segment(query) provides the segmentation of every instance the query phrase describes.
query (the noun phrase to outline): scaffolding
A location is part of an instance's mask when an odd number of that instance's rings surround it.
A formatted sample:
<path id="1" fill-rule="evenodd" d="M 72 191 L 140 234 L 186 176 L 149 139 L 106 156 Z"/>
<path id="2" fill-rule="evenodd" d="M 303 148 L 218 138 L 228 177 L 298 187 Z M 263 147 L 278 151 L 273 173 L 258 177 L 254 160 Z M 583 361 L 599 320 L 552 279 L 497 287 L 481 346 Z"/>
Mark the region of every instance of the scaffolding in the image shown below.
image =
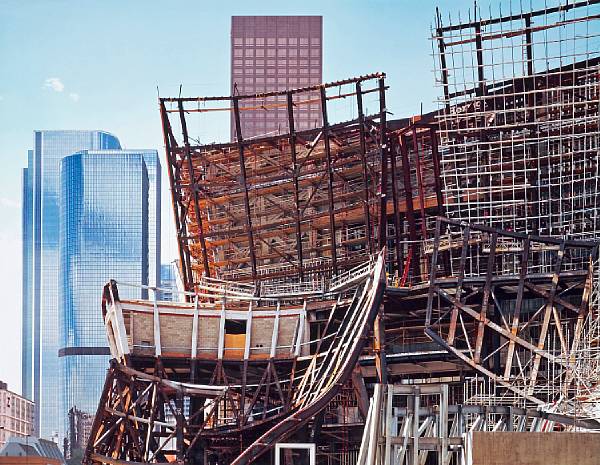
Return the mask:
<path id="1" fill-rule="evenodd" d="M 599 152 L 600 3 L 594 0 L 561 4 L 536 11 L 514 10 L 511 1 L 507 12 L 500 4 L 499 16 L 487 15 L 477 6 L 464 18 L 459 15 L 457 22 L 438 13 L 433 37 L 437 83 L 441 86 L 439 125 L 440 148 L 446 210 L 449 217 L 509 230 L 535 234 L 579 238 L 596 238 L 600 229 L 598 214 L 599 179 L 598 162 Z"/>
<path id="2" fill-rule="evenodd" d="M 183 290 L 178 303 L 120 300 L 115 281 L 104 288 L 103 313 L 113 358 L 86 452 L 86 464 L 196 463 L 266 464 L 278 441 L 312 442 L 318 464 L 463 463 L 468 453 L 468 433 L 478 431 L 533 431 L 600 430 L 600 222 L 598 218 L 600 58 L 600 0 L 588 0 L 533 10 L 520 8 L 483 16 L 478 6 L 465 18 L 445 19 L 438 11 L 432 37 L 440 95 L 440 111 L 402 120 L 388 121 L 385 74 L 377 73 L 314 86 L 253 95 L 159 98 L 178 242 Z M 277 134 L 245 138 L 244 116 L 254 112 L 276 112 L 288 118 Z M 234 123 L 233 141 L 207 143 L 199 135 L 219 115 L 229 115 Z M 304 110 L 320 110 L 319 127 L 299 131 L 294 125 Z M 293 465 L 295 452 L 286 449 L 283 461 Z"/>

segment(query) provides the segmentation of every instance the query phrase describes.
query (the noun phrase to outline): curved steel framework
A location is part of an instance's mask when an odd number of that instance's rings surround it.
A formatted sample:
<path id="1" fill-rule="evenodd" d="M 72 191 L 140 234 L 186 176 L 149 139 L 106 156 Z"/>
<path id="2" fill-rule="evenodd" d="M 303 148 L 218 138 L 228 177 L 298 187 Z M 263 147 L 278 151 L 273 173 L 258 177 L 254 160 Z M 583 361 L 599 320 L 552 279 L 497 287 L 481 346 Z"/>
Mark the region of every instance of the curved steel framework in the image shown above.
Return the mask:
<path id="1" fill-rule="evenodd" d="M 598 257 L 598 50 L 591 48 L 600 0 L 586 0 L 483 20 L 478 12 L 466 23 L 444 25 L 439 14 L 434 36 L 442 94 L 440 113 L 419 120 L 388 122 L 385 75 L 379 73 L 317 86 L 258 95 L 159 99 L 186 302 L 120 301 L 115 282 L 104 288 L 104 314 L 113 360 L 86 452 L 86 463 L 184 463 L 197 464 L 269 462 L 267 453 L 279 440 L 315 441 L 318 462 L 325 464 L 459 463 L 465 444 L 459 433 L 472 429 L 597 429 L 600 379 Z M 233 142 L 204 144 L 192 135 L 192 118 L 215 112 L 231 112 L 236 129 Z M 267 109 L 287 116 L 279 135 L 245 138 L 242 113 Z M 309 131 L 295 130 L 296 116 L 307 108 L 320 108 L 323 126 Z M 336 123 L 336 103 L 351 102 L 353 119 Z M 421 396 L 443 396 L 443 402 L 430 400 L 418 410 Z"/>
<path id="2" fill-rule="evenodd" d="M 148 462 L 167 462 L 172 456 L 181 461 L 197 461 L 205 455 L 210 460 L 249 463 L 268 451 L 275 443 L 301 428 L 337 396 L 343 385 L 349 382 L 379 308 L 385 286 L 384 258 L 381 252 L 377 260 L 337 279 L 326 293 L 314 293 L 281 299 L 266 295 L 254 296 L 235 291 L 214 293 L 206 292 L 202 302 L 174 305 L 155 302 L 154 309 L 144 310 L 144 302 L 119 300 L 117 283 L 110 282 L 105 289 L 105 320 L 114 358 L 104 389 L 87 450 L 87 460 L 91 463 Z M 223 357 L 223 344 L 227 344 L 227 333 L 221 333 L 213 358 L 188 357 L 191 344 L 185 345 L 181 336 L 189 329 L 209 326 L 213 309 L 221 309 L 221 326 L 237 317 L 237 305 L 249 302 L 252 322 L 256 325 L 273 320 L 267 335 L 275 341 L 266 359 L 250 355 L 239 357 Z M 307 327 L 309 334 L 318 332 L 319 338 L 311 341 L 302 337 L 300 319 L 291 319 L 300 312 L 311 319 L 326 318 Z M 303 356 L 298 346 L 278 345 L 277 336 L 291 331 L 307 349 Z M 136 334 L 144 331 L 144 317 L 149 317 L 152 337 L 144 346 Z M 254 341 L 260 341 L 264 334 L 254 333 Z M 266 303 L 274 304 L 269 309 L 258 307 Z M 181 354 L 173 347 L 183 345 Z"/>
<path id="3" fill-rule="evenodd" d="M 378 192 L 387 183 L 385 167 L 388 159 L 384 74 L 378 73 L 317 86 L 249 96 L 194 98 L 161 98 L 160 105 L 185 287 L 191 291 L 203 276 L 240 281 L 258 281 L 299 277 L 306 280 L 329 277 L 370 259 L 377 246 L 376 230 L 380 230 L 379 244 L 385 244 L 385 228 L 381 229 L 377 223 L 383 203 Z M 231 143 L 200 145 L 190 139 L 188 118 L 213 111 L 233 112 L 237 139 Z M 260 138 L 246 139 L 240 123 L 240 112 L 263 111 L 268 107 L 278 108 L 287 113 L 287 127 L 282 135 Z M 295 131 L 294 116 L 316 102 L 310 97 L 316 93 L 322 113 L 323 127 L 308 131 Z M 357 118 L 343 123 L 333 123 L 328 112 L 336 101 L 347 100 L 355 101 Z M 363 99 L 375 98 L 377 113 L 365 115 Z"/>

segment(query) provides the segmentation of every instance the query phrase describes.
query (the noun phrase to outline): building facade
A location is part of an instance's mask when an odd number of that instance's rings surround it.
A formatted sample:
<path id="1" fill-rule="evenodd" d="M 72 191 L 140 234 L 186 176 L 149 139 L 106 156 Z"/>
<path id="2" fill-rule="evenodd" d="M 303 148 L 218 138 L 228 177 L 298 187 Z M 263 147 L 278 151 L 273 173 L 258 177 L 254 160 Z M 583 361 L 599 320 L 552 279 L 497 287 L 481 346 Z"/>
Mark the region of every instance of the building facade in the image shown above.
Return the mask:
<path id="1" fill-rule="evenodd" d="M 95 413 L 108 366 L 109 352 L 99 301 L 103 286 L 111 279 L 128 283 L 154 286 L 160 282 L 160 167 L 157 151 L 113 150 L 87 150 L 64 157 L 61 163 L 60 206 L 60 264 L 59 303 L 60 343 L 59 356 L 62 380 L 69 380 L 62 384 L 60 412 L 64 430 L 71 443 L 68 449 L 84 447 L 87 437 L 83 429 L 72 427 L 73 412 L 77 412 L 79 419 L 86 417 L 92 418 Z M 123 288 L 122 295 L 126 298 L 148 298 L 148 290 L 138 287 Z"/>
<path id="2" fill-rule="evenodd" d="M 59 413 L 60 375 L 58 353 L 59 347 L 58 296 L 59 248 L 59 186 L 60 163 L 62 158 L 81 150 L 120 149 L 119 140 L 111 134 L 100 131 L 34 131 L 34 149 L 29 153 L 28 167 L 24 170 L 23 235 L 23 368 L 22 372 L 24 395 L 33 399 L 36 411 L 34 433 L 46 438 L 61 436 L 61 423 Z"/>
<path id="3" fill-rule="evenodd" d="M 33 402 L 8 390 L 8 385 L 0 380 L 0 448 L 2 448 L 9 438 L 27 437 L 32 434 L 33 430 L 34 409 Z"/>
<path id="4" fill-rule="evenodd" d="M 252 95 L 322 83 L 322 16 L 233 16 L 231 31 L 231 95 Z M 245 101 L 244 105 L 251 107 L 261 107 L 264 111 L 245 111 L 241 108 L 240 121 L 243 140 L 288 132 L 288 117 L 286 97 L 260 97 L 253 101 Z M 295 130 L 303 130 L 320 127 L 322 119 L 319 92 L 309 96 L 310 102 L 296 106 L 294 112 Z M 231 117 L 231 141 L 236 140 L 235 117 Z"/>
<path id="5" fill-rule="evenodd" d="M 0 446 L 0 465 L 65 465 L 65 460 L 57 444 L 51 441 L 25 436 L 27 437 L 11 437 L 4 446 Z"/>
<path id="6" fill-rule="evenodd" d="M 160 300 L 169 301 L 177 301 L 179 300 L 177 280 L 177 271 L 175 263 L 171 263 L 167 264 L 161 264 L 160 287 L 161 288 L 160 295 Z"/>

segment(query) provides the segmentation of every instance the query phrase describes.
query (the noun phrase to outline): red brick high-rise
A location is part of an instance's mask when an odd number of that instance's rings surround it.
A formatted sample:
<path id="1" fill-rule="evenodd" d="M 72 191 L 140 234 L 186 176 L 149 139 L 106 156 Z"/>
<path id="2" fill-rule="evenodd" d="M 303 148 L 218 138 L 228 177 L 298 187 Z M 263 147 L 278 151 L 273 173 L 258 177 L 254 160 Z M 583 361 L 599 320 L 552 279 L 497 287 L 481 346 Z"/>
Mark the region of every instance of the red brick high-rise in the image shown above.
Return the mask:
<path id="1" fill-rule="evenodd" d="M 322 16 L 233 16 L 231 34 L 231 95 L 251 95 L 291 88 L 304 87 L 322 82 Z M 242 106 L 265 107 L 257 111 L 241 111 L 240 115 L 243 139 L 248 139 L 262 136 L 288 132 L 288 119 L 285 96 L 244 100 Z M 318 91 L 307 104 L 298 105 L 294 110 L 295 129 L 299 131 L 320 126 L 322 119 Z M 232 115 L 231 124 L 231 139 L 235 140 L 235 122 Z"/>

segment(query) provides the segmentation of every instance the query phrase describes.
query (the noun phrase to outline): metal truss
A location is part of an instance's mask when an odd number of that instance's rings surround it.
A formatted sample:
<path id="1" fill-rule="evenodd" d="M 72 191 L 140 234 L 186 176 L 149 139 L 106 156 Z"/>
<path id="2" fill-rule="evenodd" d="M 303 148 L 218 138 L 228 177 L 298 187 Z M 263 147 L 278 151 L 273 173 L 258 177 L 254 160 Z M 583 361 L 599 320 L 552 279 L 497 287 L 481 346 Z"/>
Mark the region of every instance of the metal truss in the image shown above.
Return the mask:
<path id="1" fill-rule="evenodd" d="M 310 279 L 312 275 L 334 275 L 365 261 L 385 242 L 385 228 L 379 228 L 380 212 L 386 206 L 379 193 L 387 181 L 388 153 L 384 74 L 373 74 L 312 87 L 248 96 L 185 98 L 160 98 L 160 104 L 181 259 L 186 288 L 191 291 L 203 276 L 240 281 L 258 281 L 296 276 Z M 202 145 L 190 139 L 188 118 L 212 111 L 232 111 L 236 125 L 236 140 L 231 143 Z M 276 136 L 246 139 L 240 121 L 240 113 L 261 110 L 265 105 L 287 111 L 289 132 Z M 315 101 L 309 97 L 318 93 L 324 126 L 308 131 L 295 131 L 294 116 Z M 328 116 L 328 108 L 339 99 L 354 99 L 357 119 L 335 124 Z M 363 99 L 374 96 L 378 110 L 374 115 L 365 115 Z M 264 106 L 251 104 L 264 99 Z"/>
<path id="2" fill-rule="evenodd" d="M 192 358 L 183 356 L 162 349 L 181 342 L 180 335 L 196 319 L 195 327 L 206 325 L 213 305 L 221 306 L 226 298 L 234 307 L 236 301 L 254 297 L 244 292 L 214 292 L 199 311 L 188 311 L 198 303 L 181 303 L 182 308 L 155 303 L 148 316 L 154 315 L 154 340 L 150 353 L 147 345 L 137 345 L 135 331 L 141 331 L 140 323 L 131 324 L 132 311 L 143 306 L 143 302 L 119 300 L 116 283 L 110 282 L 105 289 L 105 319 L 114 359 L 108 374 L 86 451 L 86 463 L 165 463 L 174 459 L 188 463 L 229 462 L 240 465 L 255 461 L 282 440 L 304 427 L 344 393 L 343 387 L 352 382 L 354 370 L 375 321 L 385 288 L 384 253 L 379 253 L 377 262 L 366 268 L 367 272 L 350 272 L 333 282 L 335 291 L 315 299 L 331 302 L 329 307 L 309 305 L 317 313 L 325 313 L 326 320 L 315 325 L 321 336 L 304 344 L 310 351 L 302 357 L 288 347 L 284 356 L 273 350 L 268 358 Z M 277 311 L 253 309 L 256 319 L 274 318 L 287 310 L 277 304 Z M 160 332 L 176 324 L 179 319 L 180 332 Z"/>
<path id="3" fill-rule="evenodd" d="M 536 409 L 527 409 L 504 406 L 493 406 L 449 404 L 449 386 L 444 384 L 400 385 L 386 385 L 376 384 L 372 398 L 356 465 L 414 465 L 426 463 L 441 465 L 465 465 L 472 463 L 470 445 L 473 433 L 480 431 L 537 432 L 571 428 L 582 430 L 598 430 L 600 423 L 596 421 L 582 420 L 560 414 L 542 412 Z"/>
<path id="4" fill-rule="evenodd" d="M 431 256 L 431 270 L 425 331 L 428 336 L 473 369 L 495 381 L 497 402 L 509 403 L 517 399 L 539 405 L 544 405 L 573 399 L 577 384 L 584 382 L 577 377 L 575 361 L 584 334 L 598 253 L 598 242 L 568 240 L 520 234 L 438 218 Z"/>

